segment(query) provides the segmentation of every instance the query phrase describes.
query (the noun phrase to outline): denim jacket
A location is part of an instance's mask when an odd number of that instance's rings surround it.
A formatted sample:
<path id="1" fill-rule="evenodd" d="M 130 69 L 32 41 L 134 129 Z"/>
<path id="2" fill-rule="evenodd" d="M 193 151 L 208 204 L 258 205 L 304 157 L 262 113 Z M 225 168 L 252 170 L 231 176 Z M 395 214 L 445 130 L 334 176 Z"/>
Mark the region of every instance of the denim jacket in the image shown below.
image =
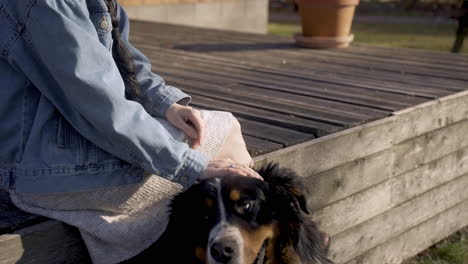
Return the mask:
<path id="1" fill-rule="evenodd" d="M 144 170 L 177 182 L 187 187 L 197 179 L 207 164 L 207 158 L 201 153 L 191 149 L 187 144 L 174 138 L 161 121 L 170 105 L 177 102 L 187 104 L 190 98 L 178 89 L 166 85 L 160 77 L 152 73 L 149 60 L 129 43 L 129 19 L 119 5 L 119 13 L 121 36 L 128 46 L 134 60 L 137 71 L 137 79 L 147 99 L 145 105 L 125 99 L 123 81 L 111 54 L 112 41 L 111 34 L 112 26 L 109 13 L 103 0 L 0 0 L 0 184 L 3 188 L 36 193 L 81 191 L 142 182 Z"/>

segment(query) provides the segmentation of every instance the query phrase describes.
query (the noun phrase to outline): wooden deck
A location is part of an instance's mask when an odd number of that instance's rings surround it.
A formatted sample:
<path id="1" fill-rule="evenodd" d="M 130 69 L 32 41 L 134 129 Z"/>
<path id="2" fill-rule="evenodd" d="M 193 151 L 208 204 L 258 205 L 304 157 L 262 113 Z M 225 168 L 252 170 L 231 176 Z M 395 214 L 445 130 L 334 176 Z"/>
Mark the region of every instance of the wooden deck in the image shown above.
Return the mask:
<path id="1" fill-rule="evenodd" d="M 448 144 L 441 139 L 428 150 L 434 156 L 419 158 L 417 150 L 412 152 L 414 163 L 402 159 L 408 149 L 421 140 L 421 134 L 431 138 L 443 137 L 434 132 L 449 125 L 448 136 L 468 126 L 461 121 L 468 118 L 468 96 L 464 95 L 434 103 L 434 99 L 443 98 L 468 89 L 468 56 L 404 49 L 375 48 L 356 46 L 341 50 L 311 50 L 296 47 L 291 38 L 229 32 L 133 21 L 131 42 L 151 59 L 154 71 L 163 77 L 168 85 L 176 86 L 193 96 L 193 105 L 200 108 L 230 111 L 240 120 L 249 150 L 259 160 L 281 160 L 285 165 L 293 166 L 310 179 L 317 194 L 312 204 L 327 231 L 337 237 L 338 245 L 349 230 L 386 213 L 403 202 L 403 197 L 370 212 L 351 211 L 364 200 L 355 200 L 368 191 L 367 198 L 380 197 L 395 177 L 423 164 L 433 168 L 436 161 L 445 159 L 466 161 L 462 152 L 468 140 L 460 140 L 460 145 Z M 37 238 L 38 224 L 58 231 L 38 234 L 46 241 L 67 241 L 68 248 L 76 248 L 78 244 L 57 234 L 72 234 L 57 223 L 23 213 L 12 206 L 6 192 L 0 191 L 0 234 L 19 234 L 13 238 L 9 235 L 0 236 L 0 254 L 9 253 L 9 260 L 0 258 L 0 263 L 11 263 L 27 251 L 24 236 Z M 350 250 L 348 244 L 348 249 L 333 256 L 341 263 L 352 262 L 356 256 L 366 257 L 370 254 Z M 12 238 L 22 242 L 25 249 L 11 250 Z M 338 212 L 351 221 L 330 220 Z M 390 235 L 382 235 L 380 247 L 389 239 Z M 464 173 L 460 168 L 448 181 Z M 310 157 L 315 157 L 315 166 L 310 168 Z M 41 253 L 39 259 L 50 260 L 46 254 Z M 423 118 L 429 125 L 418 125 Z M 465 196 L 456 199 L 464 202 Z M 429 101 L 429 106 L 419 104 Z M 356 129 L 337 132 L 352 127 Z M 374 226 L 382 226 L 378 220 Z M 387 131 L 392 131 L 391 136 L 387 136 Z M 435 195 L 443 192 L 437 189 Z M 408 211 L 418 211 L 411 207 Z M 426 116 L 432 117 L 429 123 Z M 454 209 L 452 215 L 459 212 Z"/>
<path id="2" fill-rule="evenodd" d="M 131 41 L 154 62 L 153 70 L 165 78 L 168 84 L 179 87 L 193 96 L 193 104 L 199 108 L 231 111 L 240 119 L 249 149 L 256 155 L 279 149 L 390 115 L 395 111 L 466 89 L 468 58 L 450 54 L 398 49 L 376 48 L 354 46 L 344 50 L 313 50 L 297 48 L 289 38 L 207 30 L 161 24 L 133 22 Z"/>

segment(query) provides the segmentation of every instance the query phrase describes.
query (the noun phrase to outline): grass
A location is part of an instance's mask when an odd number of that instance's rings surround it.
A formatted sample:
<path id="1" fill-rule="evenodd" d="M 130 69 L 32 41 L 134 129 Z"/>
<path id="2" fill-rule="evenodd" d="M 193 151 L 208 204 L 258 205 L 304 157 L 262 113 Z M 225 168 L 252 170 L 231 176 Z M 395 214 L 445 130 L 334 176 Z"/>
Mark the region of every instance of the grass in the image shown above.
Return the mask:
<path id="1" fill-rule="evenodd" d="M 414 257 L 404 262 L 403 264 L 468 264 L 468 227 L 466 227 L 459 231 L 448 238 L 435 245 Z"/>
<path id="2" fill-rule="evenodd" d="M 354 23 L 352 30 L 355 36 L 354 44 L 363 44 L 371 46 L 409 48 L 443 51 L 449 52 L 452 46 L 455 36 L 456 25 L 452 24 L 398 24 L 376 23 Z M 301 31 L 300 24 L 284 23 L 269 23 L 269 34 L 285 36 L 291 36 L 295 33 Z M 461 53 L 468 54 L 468 39 L 466 39 L 463 47 Z"/>

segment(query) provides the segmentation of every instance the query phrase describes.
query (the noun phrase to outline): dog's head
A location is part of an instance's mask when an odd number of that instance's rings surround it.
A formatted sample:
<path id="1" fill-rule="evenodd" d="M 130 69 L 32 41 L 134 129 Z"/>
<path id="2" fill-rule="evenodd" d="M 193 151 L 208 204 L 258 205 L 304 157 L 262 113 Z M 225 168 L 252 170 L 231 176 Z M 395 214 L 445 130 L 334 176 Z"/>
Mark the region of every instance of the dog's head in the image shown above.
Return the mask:
<path id="1" fill-rule="evenodd" d="M 171 205 L 172 211 L 171 220 L 167 232 L 174 237 L 178 234 L 186 234 L 186 237 L 181 238 L 178 245 L 181 249 L 181 254 L 189 253 L 193 256 L 193 262 L 215 264 L 312 263 L 331 263 L 326 257 L 326 248 L 323 243 L 324 236 L 307 216 L 308 212 L 305 196 L 306 190 L 300 179 L 293 171 L 280 168 L 276 165 L 267 165 L 258 170 L 264 181 L 242 176 L 229 176 L 214 178 L 197 183 L 186 191 L 176 196 Z"/>

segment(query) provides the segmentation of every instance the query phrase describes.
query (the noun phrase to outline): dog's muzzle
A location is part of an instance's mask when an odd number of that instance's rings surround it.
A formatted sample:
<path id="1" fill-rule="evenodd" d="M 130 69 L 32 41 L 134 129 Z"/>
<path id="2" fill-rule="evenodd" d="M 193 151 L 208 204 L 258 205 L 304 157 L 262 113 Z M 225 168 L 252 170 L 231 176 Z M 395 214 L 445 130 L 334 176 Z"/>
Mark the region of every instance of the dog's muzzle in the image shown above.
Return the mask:
<path id="1" fill-rule="evenodd" d="M 237 227 L 231 226 L 226 224 L 216 227 L 210 234 L 208 249 L 208 264 L 243 264 L 243 249 L 244 243 L 240 232 Z"/>

